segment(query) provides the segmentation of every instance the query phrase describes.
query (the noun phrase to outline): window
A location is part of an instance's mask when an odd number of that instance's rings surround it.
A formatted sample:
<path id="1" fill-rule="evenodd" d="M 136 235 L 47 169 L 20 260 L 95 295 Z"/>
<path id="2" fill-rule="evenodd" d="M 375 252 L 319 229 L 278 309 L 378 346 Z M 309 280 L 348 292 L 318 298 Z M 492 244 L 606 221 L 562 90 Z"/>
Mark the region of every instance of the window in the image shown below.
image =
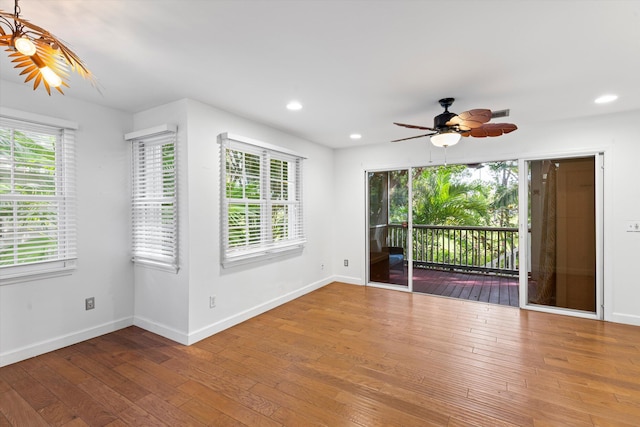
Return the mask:
<path id="1" fill-rule="evenodd" d="M 288 150 L 235 135 L 223 134 L 219 136 L 221 145 L 221 167 L 222 175 L 221 202 L 222 262 L 224 266 L 301 248 L 305 242 L 303 225 L 302 184 L 302 163 L 303 157 Z"/>
<path id="2" fill-rule="evenodd" d="M 168 126 L 161 126 L 153 129 L 127 134 L 124 139 L 132 140 L 133 160 L 132 196 L 133 258 L 134 262 L 172 271 L 178 272 L 178 244 L 176 154 L 176 129 Z"/>
<path id="3" fill-rule="evenodd" d="M 69 273 L 75 266 L 76 254 L 75 173 L 74 132 L 71 128 L 43 125 L 21 120 L 0 117 L 0 277 L 4 283 Z M 26 117 L 31 115 L 22 113 Z"/>

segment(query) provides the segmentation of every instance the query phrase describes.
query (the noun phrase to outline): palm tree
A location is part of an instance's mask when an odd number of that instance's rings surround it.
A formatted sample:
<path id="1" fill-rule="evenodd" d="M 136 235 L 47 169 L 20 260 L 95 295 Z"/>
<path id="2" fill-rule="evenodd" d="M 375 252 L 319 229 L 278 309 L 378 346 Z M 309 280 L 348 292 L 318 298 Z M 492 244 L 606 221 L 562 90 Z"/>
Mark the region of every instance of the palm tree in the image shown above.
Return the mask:
<path id="1" fill-rule="evenodd" d="M 436 225 L 486 225 L 489 220 L 489 209 L 488 188 L 478 181 L 466 181 L 462 178 L 469 175 L 465 165 L 449 165 L 439 167 L 417 168 L 414 173 L 413 188 L 413 220 L 415 224 Z"/>

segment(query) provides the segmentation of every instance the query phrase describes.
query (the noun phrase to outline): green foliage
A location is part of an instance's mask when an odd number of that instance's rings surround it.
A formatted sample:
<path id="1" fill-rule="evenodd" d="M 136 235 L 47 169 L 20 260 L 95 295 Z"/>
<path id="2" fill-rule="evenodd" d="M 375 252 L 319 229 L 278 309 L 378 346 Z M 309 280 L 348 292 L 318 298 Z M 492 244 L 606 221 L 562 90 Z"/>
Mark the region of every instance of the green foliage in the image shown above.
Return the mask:
<path id="1" fill-rule="evenodd" d="M 414 169 L 413 190 L 413 224 L 442 225 L 486 225 L 489 221 L 489 189 L 479 181 L 468 181 L 469 173 L 465 165 L 449 165 L 437 167 L 419 168 Z"/>
<path id="2" fill-rule="evenodd" d="M 508 161 L 504 162 L 497 162 L 488 164 L 490 172 L 494 179 L 491 188 L 492 193 L 490 209 L 493 224 L 503 227 L 516 226 L 518 222 L 518 167 L 516 161 Z"/>
<path id="3" fill-rule="evenodd" d="M 55 203 L 44 198 L 56 195 L 56 143 L 58 139 L 54 136 L 36 135 L 3 127 L 0 131 L 0 159 L 6 159 L 0 165 L 0 195 L 18 195 L 28 199 L 12 200 L 8 198 L 0 203 L 0 230 L 7 231 L 15 238 L 4 240 L 0 248 L 0 266 L 37 262 L 46 258 L 57 251 L 57 208 Z"/>
<path id="4" fill-rule="evenodd" d="M 459 265 L 489 266 L 502 269 L 509 261 L 509 269 L 513 266 L 513 252 L 518 246 L 517 232 L 475 230 L 467 227 L 515 227 L 518 219 L 518 173 L 516 161 L 487 163 L 474 170 L 464 165 L 452 165 L 412 169 L 412 207 L 414 228 L 413 243 L 414 259 L 419 262 Z M 398 225 L 407 221 L 408 197 L 408 170 L 392 171 L 369 174 L 370 204 L 370 225 L 390 224 L 388 245 L 405 247 L 407 229 Z M 463 228 L 434 229 L 426 226 L 447 226 Z"/>
<path id="5" fill-rule="evenodd" d="M 383 224 L 387 224 L 389 215 L 387 202 L 388 198 L 388 172 L 375 172 L 373 173 L 369 173 L 368 179 L 369 183 L 369 222 L 371 226 Z"/>
<path id="6" fill-rule="evenodd" d="M 389 181 L 390 185 L 389 198 L 389 223 L 395 224 L 407 222 L 408 220 L 408 172 L 407 170 L 389 171 Z"/>
<path id="7" fill-rule="evenodd" d="M 226 198 L 228 202 L 228 218 L 229 230 L 228 243 L 230 247 L 244 247 L 259 243 L 262 239 L 263 214 L 270 215 L 271 227 L 271 240 L 275 242 L 288 239 L 290 231 L 290 207 L 287 203 L 293 195 L 290 171 L 292 162 L 272 158 L 268 164 L 269 182 L 269 201 L 272 202 L 270 212 L 268 212 L 267 203 L 261 187 L 261 159 L 259 155 L 235 150 L 226 149 Z"/>

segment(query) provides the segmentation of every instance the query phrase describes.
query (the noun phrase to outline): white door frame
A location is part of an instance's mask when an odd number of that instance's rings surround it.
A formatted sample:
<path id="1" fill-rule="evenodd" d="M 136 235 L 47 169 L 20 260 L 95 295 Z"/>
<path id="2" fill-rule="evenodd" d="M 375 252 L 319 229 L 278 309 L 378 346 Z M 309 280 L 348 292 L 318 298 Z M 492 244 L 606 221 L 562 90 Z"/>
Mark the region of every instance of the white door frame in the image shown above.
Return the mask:
<path id="1" fill-rule="evenodd" d="M 520 243 L 519 303 L 520 308 L 537 311 L 560 314 L 593 319 L 604 319 L 604 261 L 603 252 L 604 246 L 603 233 L 604 223 L 603 219 L 604 213 L 604 152 L 600 151 L 583 153 L 574 153 L 563 155 L 549 155 L 518 159 L 519 173 L 519 227 Z M 555 307 L 532 304 L 528 303 L 528 273 L 530 262 L 528 226 L 528 199 L 529 195 L 528 180 L 528 162 L 535 160 L 581 158 L 594 156 L 595 162 L 595 185 L 596 269 L 596 312 L 590 312 L 559 307 Z"/>

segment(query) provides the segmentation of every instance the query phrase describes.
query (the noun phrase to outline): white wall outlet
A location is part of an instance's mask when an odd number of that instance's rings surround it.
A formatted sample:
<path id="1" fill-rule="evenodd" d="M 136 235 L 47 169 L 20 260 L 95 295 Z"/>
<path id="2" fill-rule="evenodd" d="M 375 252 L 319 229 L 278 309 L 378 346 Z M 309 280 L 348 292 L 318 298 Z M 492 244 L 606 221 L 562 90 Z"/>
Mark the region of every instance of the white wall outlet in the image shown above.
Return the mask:
<path id="1" fill-rule="evenodd" d="M 349 261 L 348 259 L 344 259 L 344 266 L 347 267 L 349 266 Z"/>
<path id="2" fill-rule="evenodd" d="M 95 297 L 85 298 L 85 310 L 91 310 L 95 308 Z"/>
<path id="3" fill-rule="evenodd" d="M 215 308 L 216 306 L 216 296 L 214 295 L 215 296 L 210 296 L 209 303 L 210 308 Z"/>
<path id="4" fill-rule="evenodd" d="M 640 232 L 640 220 L 634 220 L 632 221 L 627 221 L 626 226 L 626 231 L 629 232 Z"/>

